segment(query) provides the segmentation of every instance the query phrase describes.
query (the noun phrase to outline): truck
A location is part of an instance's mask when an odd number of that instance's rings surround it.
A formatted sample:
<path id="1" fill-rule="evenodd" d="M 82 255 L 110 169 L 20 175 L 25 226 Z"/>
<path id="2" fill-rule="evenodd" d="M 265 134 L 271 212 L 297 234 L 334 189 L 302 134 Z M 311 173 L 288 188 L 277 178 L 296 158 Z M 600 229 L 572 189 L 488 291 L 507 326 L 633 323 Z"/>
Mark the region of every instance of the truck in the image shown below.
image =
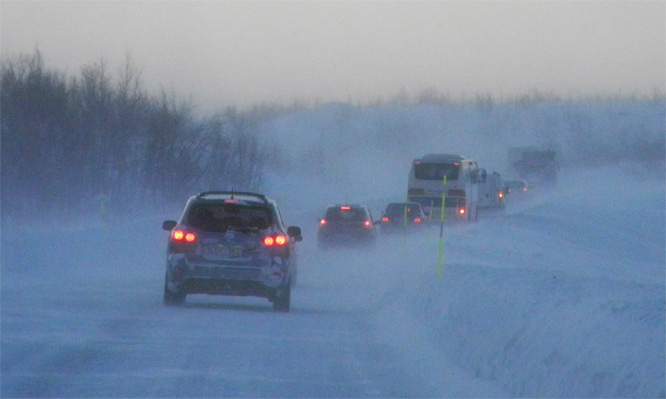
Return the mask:
<path id="1" fill-rule="evenodd" d="M 526 146 L 520 147 L 512 147 L 508 149 L 508 165 L 510 170 L 517 178 L 524 179 L 532 186 L 554 185 L 557 181 L 557 175 L 559 170 L 558 153 L 556 149 L 548 147 Z"/>
<path id="2" fill-rule="evenodd" d="M 457 154 L 429 154 L 413 160 L 408 179 L 408 202 L 419 202 L 431 221 L 436 222 L 442 220 L 442 213 L 445 212 L 445 220 L 450 221 L 475 221 L 478 217 L 479 185 L 479 170 L 476 160 Z"/>
<path id="3" fill-rule="evenodd" d="M 488 209 L 505 209 L 505 194 L 506 196 L 504 185 L 501 176 L 498 172 L 494 172 L 487 174 L 485 169 L 480 169 L 479 197 L 478 206 L 479 208 Z"/>

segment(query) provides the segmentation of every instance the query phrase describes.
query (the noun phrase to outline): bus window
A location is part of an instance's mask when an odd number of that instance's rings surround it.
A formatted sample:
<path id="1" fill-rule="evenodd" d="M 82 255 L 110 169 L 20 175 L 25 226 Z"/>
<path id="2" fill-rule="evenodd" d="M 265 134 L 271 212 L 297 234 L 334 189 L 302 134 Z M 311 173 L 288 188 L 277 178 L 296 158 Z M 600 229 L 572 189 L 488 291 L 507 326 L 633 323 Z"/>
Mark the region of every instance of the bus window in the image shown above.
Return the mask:
<path id="1" fill-rule="evenodd" d="M 414 163 L 414 170 L 415 178 L 421 180 L 443 180 L 446 175 L 448 181 L 458 180 L 459 171 L 460 165 L 452 163 Z"/>

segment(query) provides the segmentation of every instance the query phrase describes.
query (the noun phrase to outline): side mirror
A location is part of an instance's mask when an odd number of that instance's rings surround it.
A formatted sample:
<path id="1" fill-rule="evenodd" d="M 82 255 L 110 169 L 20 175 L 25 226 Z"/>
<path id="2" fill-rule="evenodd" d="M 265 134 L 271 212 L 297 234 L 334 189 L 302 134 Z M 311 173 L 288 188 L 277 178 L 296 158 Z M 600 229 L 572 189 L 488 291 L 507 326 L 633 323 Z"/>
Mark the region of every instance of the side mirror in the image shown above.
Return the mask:
<path id="1" fill-rule="evenodd" d="M 165 222 L 164 220 L 162 227 L 164 230 L 171 231 L 177 224 L 177 222 L 173 220 L 166 220 Z"/>
<path id="2" fill-rule="evenodd" d="M 302 233 L 300 227 L 296 226 L 289 226 L 287 229 L 287 234 L 291 237 L 297 242 L 302 241 Z"/>

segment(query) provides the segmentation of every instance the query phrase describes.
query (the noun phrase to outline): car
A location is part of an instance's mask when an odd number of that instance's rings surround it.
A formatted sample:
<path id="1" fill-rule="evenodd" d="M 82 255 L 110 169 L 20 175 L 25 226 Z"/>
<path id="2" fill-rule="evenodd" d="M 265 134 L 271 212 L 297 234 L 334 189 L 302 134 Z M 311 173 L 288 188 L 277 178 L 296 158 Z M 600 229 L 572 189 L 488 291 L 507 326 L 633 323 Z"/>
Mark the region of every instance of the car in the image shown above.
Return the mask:
<path id="1" fill-rule="evenodd" d="M 525 194 L 529 191 L 529 187 L 527 181 L 523 179 L 517 180 L 505 181 L 505 191 L 507 195 L 516 194 Z"/>
<path id="2" fill-rule="evenodd" d="M 416 202 L 396 202 L 388 204 L 381 217 L 381 233 L 389 233 L 401 231 L 405 231 L 408 229 L 420 228 L 426 225 L 427 218 L 420 204 Z"/>
<path id="3" fill-rule="evenodd" d="M 295 284 L 297 275 L 297 256 L 295 243 L 302 240 L 301 229 L 297 226 L 286 227 L 276 202 L 262 194 L 247 192 L 221 191 L 209 191 L 199 193 L 189 198 L 179 220 L 167 220 L 163 222 L 163 229 L 169 231 L 163 299 L 164 305 L 181 305 L 189 294 L 202 294 L 236 296 L 253 296 L 265 298 L 272 302 L 274 311 L 289 312 L 291 305 L 291 288 Z"/>
<path id="4" fill-rule="evenodd" d="M 375 225 L 380 222 L 374 222 L 370 211 L 368 207 L 364 205 L 339 204 L 330 206 L 326 209 L 324 217 L 319 219 L 318 234 L 318 248 L 325 249 L 335 246 L 351 246 L 371 247 L 376 243 L 377 231 Z"/>

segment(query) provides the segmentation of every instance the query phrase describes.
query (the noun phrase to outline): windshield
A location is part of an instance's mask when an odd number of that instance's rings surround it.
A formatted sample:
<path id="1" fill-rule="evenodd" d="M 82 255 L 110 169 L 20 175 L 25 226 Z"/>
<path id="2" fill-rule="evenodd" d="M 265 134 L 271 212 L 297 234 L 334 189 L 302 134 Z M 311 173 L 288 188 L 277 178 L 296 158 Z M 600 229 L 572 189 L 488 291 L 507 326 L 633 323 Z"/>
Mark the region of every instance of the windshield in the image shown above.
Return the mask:
<path id="1" fill-rule="evenodd" d="M 455 163 L 414 163 L 414 172 L 416 179 L 425 180 L 443 180 L 445 176 L 449 181 L 458 179 L 460 165 Z"/>

